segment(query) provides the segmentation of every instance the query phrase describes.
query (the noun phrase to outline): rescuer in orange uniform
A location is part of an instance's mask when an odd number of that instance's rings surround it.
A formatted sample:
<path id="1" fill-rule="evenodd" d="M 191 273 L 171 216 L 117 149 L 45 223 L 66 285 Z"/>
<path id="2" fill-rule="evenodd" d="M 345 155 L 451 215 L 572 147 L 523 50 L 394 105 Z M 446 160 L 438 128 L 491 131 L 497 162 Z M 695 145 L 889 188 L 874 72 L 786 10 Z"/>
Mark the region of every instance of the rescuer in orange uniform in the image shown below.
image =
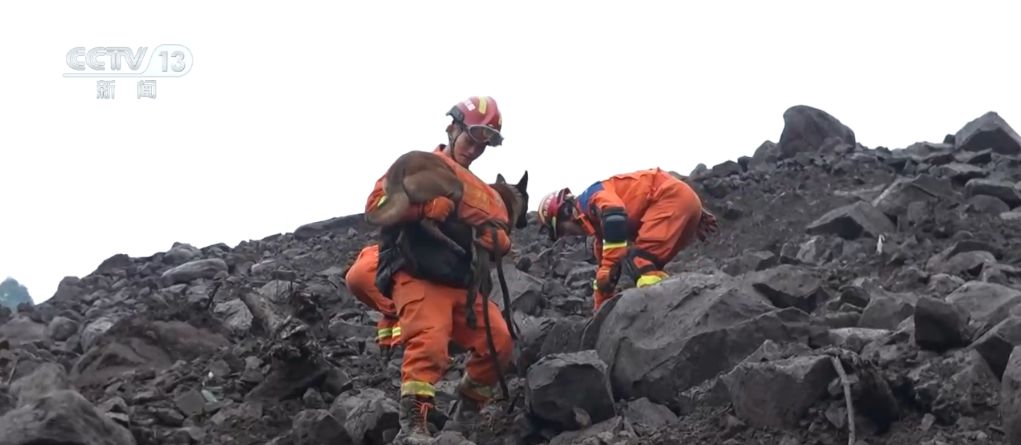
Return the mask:
<path id="1" fill-rule="evenodd" d="M 389 360 L 392 349 L 400 345 L 401 331 L 394 302 L 382 294 L 375 284 L 379 258 L 379 244 L 372 244 L 363 249 L 348 270 L 345 276 L 347 287 L 358 300 L 384 315 L 377 324 L 377 343 L 380 348 L 384 362 Z M 452 131 L 456 123 L 456 119 L 446 129 L 451 142 L 449 145 L 440 145 L 433 151 L 451 158 L 464 168 L 469 169 L 472 163 L 485 152 L 486 145 L 465 143 L 455 144 Z M 499 130 L 502 118 L 492 98 L 486 99 L 494 104 L 495 116 L 497 124 L 495 128 Z M 382 187 L 377 183 L 378 195 L 382 195 Z M 472 103 L 478 103 L 480 99 L 471 97 Z M 379 196 L 373 195 L 370 200 L 378 200 Z M 472 122 L 466 124 L 476 124 L 480 122 Z M 474 114 L 466 117 L 475 118 Z"/>
<path id="2" fill-rule="evenodd" d="M 595 255 L 599 264 L 593 286 L 594 310 L 598 310 L 607 299 L 611 298 L 622 269 L 630 269 L 629 273 L 637 278 L 636 287 L 644 287 L 657 283 L 668 275 L 663 271 L 664 266 L 697 236 L 702 240 L 719 229 L 716 218 L 702 207 L 701 199 L 689 185 L 667 172 L 654 168 L 614 176 L 591 185 L 576 198 L 567 187 L 547 195 L 539 202 L 538 221 L 549 233 L 552 240 L 560 236 L 593 236 Z"/>
<path id="3" fill-rule="evenodd" d="M 481 322 L 475 329 L 468 328 L 465 311 L 472 310 L 477 320 L 483 320 L 483 310 L 487 310 L 499 365 L 505 368 L 509 364 L 512 346 L 510 332 L 498 307 L 490 301 L 485 308 L 480 297 L 472 308 L 466 308 L 467 290 L 471 264 L 469 258 L 461 258 L 437 240 L 416 230 L 418 224 L 409 224 L 403 229 L 413 247 L 411 251 L 415 258 L 410 261 L 402 259 L 398 250 L 385 242 L 381 244 L 375 283 L 382 294 L 392 295 L 400 327 L 400 340 L 405 348 L 401 373 L 400 431 L 394 443 L 407 444 L 431 443 L 427 419 L 428 411 L 434 408 L 435 392 L 434 384 L 440 380 L 449 366 L 448 342 L 452 340 L 468 349 L 471 355 L 458 388 L 459 398 L 458 408 L 448 423 L 448 429 L 469 432 L 477 422 L 479 408 L 492 397 L 498 374 L 487 344 L 485 329 Z M 464 195 L 458 207 L 444 196 L 421 205 L 412 205 L 404 219 L 407 223 L 426 218 L 442 221 L 453 214 L 462 221 L 473 225 L 493 219 L 509 225 L 507 212 L 499 195 L 463 166 L 478 157 L 488 147 L 502 144 L 502 119 L 494 99 L 482 96 L 470 98 L 455 105 L 448 113 L 453 119 L 447 130 L 450 143 L 449 148 L 441 145 L 434 152 L 451 166 L 465 185 Z M 502 255 L 510 250 L 511 242 L 506 232 L 498 231 L 494 240 L 487 231 L 478 237 L 485 249 Z M 366 212 L 378 205 L 384 197 L 382 177 L 376 184 L 366 203 Z"/>
<path id="4" fill-rule="evenodd" d="M 398 345 L 401 334 L 394 302 L 384 296 L 375 285 L 375 278 L 378 265 L 379 244 L 372 244 L 363 249 L 348 270 L 345 277 L 347 287 L 357 299 L 371 308 L 383 314 L 377 325 L 377 342 L 382 354 L 383 363 L 389 360 L 391 349 Z"/>

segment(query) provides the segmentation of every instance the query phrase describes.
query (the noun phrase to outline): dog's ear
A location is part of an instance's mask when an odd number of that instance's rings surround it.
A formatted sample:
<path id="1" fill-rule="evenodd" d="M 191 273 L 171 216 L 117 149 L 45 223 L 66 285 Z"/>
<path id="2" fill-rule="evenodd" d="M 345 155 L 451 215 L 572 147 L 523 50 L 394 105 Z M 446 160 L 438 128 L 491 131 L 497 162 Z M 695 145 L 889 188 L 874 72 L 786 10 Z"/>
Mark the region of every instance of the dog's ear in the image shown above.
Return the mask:
<path id="1" fill-rule="evenodd" d="M 528 179 L 528 172 L 526 169 L 523 175 L 516 185 L 516 188 L 523 192 L 527 189 Z"/>
<path id="2" fill-rule="evenodd" d="M 505 184 L 507 183 L 505 179 L 502 175 L 503 174 L 498 173 L 496 181 L 497 184 Z"/>

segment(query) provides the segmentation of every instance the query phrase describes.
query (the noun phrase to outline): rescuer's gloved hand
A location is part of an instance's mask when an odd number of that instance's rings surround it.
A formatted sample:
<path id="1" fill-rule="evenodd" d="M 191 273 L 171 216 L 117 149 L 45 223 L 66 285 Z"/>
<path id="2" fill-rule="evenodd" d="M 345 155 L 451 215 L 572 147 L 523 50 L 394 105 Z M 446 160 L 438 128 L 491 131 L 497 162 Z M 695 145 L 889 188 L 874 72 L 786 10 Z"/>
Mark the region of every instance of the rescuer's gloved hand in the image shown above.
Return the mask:
<path id="1" fill-rule="evenodd" d="M 669 276 L 665 272 L 659 271 L 653 271 L 640 276 L 636 281 L 636 287 L 640 288 L 653 285 L 661 281 Z"/>
<path id="2" fill-rule="evenodd" d="M 429 219 L 440 221 L 444 221 L 455 208 L 455 203 L 447 197 L 441 197 L 443 196 L 432 199 L 423 205 L 423 217 Z"/>

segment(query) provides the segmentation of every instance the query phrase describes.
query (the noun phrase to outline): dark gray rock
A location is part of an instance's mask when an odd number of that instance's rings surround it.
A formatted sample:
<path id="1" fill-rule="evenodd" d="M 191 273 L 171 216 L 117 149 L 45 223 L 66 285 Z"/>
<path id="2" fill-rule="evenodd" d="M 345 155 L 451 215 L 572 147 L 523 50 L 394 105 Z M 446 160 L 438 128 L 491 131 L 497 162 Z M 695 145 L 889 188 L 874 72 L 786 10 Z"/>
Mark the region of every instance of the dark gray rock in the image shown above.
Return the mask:
<path id="1" fill-rule="evenodd" d="M 328 411 L 321 409 L 311 409 L 302 411 L 295 415 L 292 422 L 292 434 L 297 443 L 321 445 L 346 445 L 356 443 L 351 440 L 341 423 Z"/>
<path id="2" fill-rule="evenodd" d="M 611 418 L 616 415 L 613 396 L 609 384 L 606 365 L 592 349 L 573 353 L 549 355 L 541 359 L 529 368 L 526 375 L 525 398 L 532 415 L 557 426 L 562 429 L 579 429 Z"/>
<path id="3" fill-rule="evenodd" d="M 47 327 L 47 335 L 54 340 L 59 341 L 65 341 L 78 332 L 79 324 L 75 321 L 66 317 L 61 316 L 57 316 L 52 319 Z"/>
<path id="4" fill-rule="evenodd" d="M 729 391 L 736 415 L 753 426 L 764 427 L 787 428 L 796 427 L 808 408 L 826 395 L 828 384 L 838 375 L 828 356 L 800 356 L 787 359 L 767 362 L 743 362 L 722 378 Z"/>
<path id="5" fill-rule="evenodd" d="M 892 218 L 900 218 L 906 214 L 909 205 L 915 202 L 936 202 L 951 199 L 955 194 L 949 181 L 936 178 L 930 175 L 921 175 L 911 178 L 898 178 L 891 184 L 877 197 L 872 201 L 872 205 L 878 210 Z"/>
<path id="6" fill-rule="evenodd" d="M 567 274 L 565 281 L 565 284 L 571 289 L 591 289 L 592 282 L 595 278 L 596 269 L 587 264 L 576 265 Z"/>
<path id="7" fill-rule="evenodd" d="M 988 172 L 981 167 L 970 164 L 955 162 L 935 168 L 938 174 L 959 183 L 963 183 L 975 178 L 983 178 L 988 176 Z"/>
<path id="8" fill-rule="evenodd" d="M 777 342 L 766 338 L 762 343 L 760 347 L 743 359 L 741 363 L 754 363 L 780 360 L 810 353 L 813 350 L 807 345 L 802 343 L 788 342 Z"/>
<path id="9" fill-rule="evenodd" d="M 908 156 L 908 158 L 919 164 L 928 165 L 943 165 L 951 162 L 955 159 L 952 145 L 944 143 L 917 142 L 896 153 L 896 156 Z"/>
<path id="10" fill-rule="evenodd" d="M 829 328 L 834 329 L 855 327 L 859 325 L 861 314 L 858 312 L 840 312 L 836 313 L 828 313 L 823 316 L 823 323 Z"/>
<path id="11" fill-rule="evenodd" d="M 964 151 L 955 153 L 955 158 L 960 162 L 980 166 L 992 162 L 992 158 L 993 151 L 990 147 L 990 149 L 975 151 Z"/>
<path id="12" fill-rule="evenodd" d="M 997 378 L 1002 376 L 1006 368 L 1010 355 L 1015 347 L 1021 345 L 1021 317 L 1011 315 L 993 327 L 971 345 L 988 363 Z"/>
<path id="13" fill-rule="evenodd" d="M 976 178 L 968 181 L 965 186 L 965 191 L 968 197 L 972 197 L 982 195 L 988 195 L 999 199 L 1011 207 L 1021 206 L 1021 191 L 1014 182 L 989 179 Z"/>
<path id="14" fill-rule="evenodd" d="M 566 431 L 556 436 L 549 441 L 549 445 L 577 445 L 600 444 L 627 445 L 637 444 L 637 438 L 627 420 L 621 416 L 617 416 L 578 431 Z"/>
<path id="15" fill-rule="evenodd" d="M 977 151 L 991 148 L 996 153 L 1011 155 L 1021 153 L 1021 137 L 996 112 L 990 111 L 966 124 L 955 134 L 955 145 L 958 150 L 971 151 Z"/>
<path id="16" fill-rule="evenodd" d="M 739 175 L 744 172 L 739 163 L 728 160 L 711 168 L 711 175 L 718 177 L 723 177 L 735 175 Z"/>
<path id="17" fill-rule="evenodd" d="M 1012 288 L 997 284 L 978 281 L 969 281 L 959 287 L 952 293 L 946 297 L 946 301 L 955 304 L 963 309 L 969 314 L 976 334 L 980 335 L 1006 318 L 1010 312 L 1012 308 L 1021 304 L 1021 291 Z"/>
<path id="18" fill-rule="evenodd" d="M 715 377 L 684 391 L 678 397 L 678 407 L 677 411 L 682 415 L 691 414 L 700 408 L 713 407 L 721 407 L 730 405 L 730 398 L 729 391 L 723 381 L 719 377 Z"/>
<path id="19" fill-rule="evenodd" d="M 928 262 L 926 267 L 930 272 L 962 276 L 974 277 L 978 276 L 986 265 L 993 265 L 997 263 L 996 257 L 992 253 L 984 251 L 967 251 L 954 254 L 948 257 L 944 255 L 934 255 Z"/>
<path id="20" fill-rule="evenodd" d="M 758 168 L 774 164 L 780 159 L 781 155 L 779 147 L 776 143 L 766 140 L 753 153 L 752 159 L 749 163 L 750 168 Z"/>
<path id="21" fill-rule="evenodd" d="M 83 350 L 88 351 L 91 347 L 98 339 L 102 335 L 110 329 L 116 321 L 105 317 L 101 317 L 85 325 L 85 327 L 81 333 L 81 345 Z"/>
<path id="22" fill-rule="evenodd" d="M 999 387 L 997 378 L 982 357 L 973 350 L 959 349 L 942 356 L 932 356 L 907 374 L 907 379 L 912 385 L 914 402 L 921 409 L 932 413 L 941 425 L 954 425 L 962 416 L 975 417 L 986 411 L 992 411 L 997 402 Z"/>
<path id="23" fill-rule="evenodd" d="M 1000 405 L 999 409 L 1007 439 L 1007 443 L 1012 444 L 1021 443 L 1021 346 L 1014 348 L 1011 353 L 1001 381 Z"/>
<path id="24" fill-rule="evenodd" d="M 135 445 L 135 439 L 127 430 L 110 419 L 79 393 L 71 389 L 64 369 L 58 365 L 48 363 L 38 367 L 30 374 L 15 381 L 11 389 L 18 401 L 15 409 L 0 417 L 0 445 L 17 445 L 51 443 L 113 445 Z"/>
<path id="25" fill-rule="evenodd" d="M 924 296 L 919 298 L 915 305 L 914 319 L 915 329 L 915 341 L 921 348 L 940 352 L 968 345 L 971 339 L 969 314 L 961 308 L 943 300 Z"/>
<path id="26" fill-rule="evenodd" d="M 378 330 L 373 326 L 362 324 L 353 323 L 345 320 L 339 317 L 335 317 L 329 324 L 329 331 L 332 338 L 340 340 L 344 340 L 350 338 L 375 339 Z"/>
<path id="27" fill-rule="evenodd" d="M 829 331 L 832 344 L 855 352 L 860 353 L 867 344 L 884 338 L 890 335 L 893 331 L 886 329 L 879 329 L 852 327 L 832 329 Z"/>
<path id="28" fill-rule="evenodd" d="M 343 424 L 345 430 L 354 443 L 377 444 L 385 443 L 384 438 L 387 431 L 396 431 L 399 427 L 398 419 L 399 415 L 399 405 L 396 401 L 388 397 L 383 391 L 373 388 L 367 388 L 354 392 L 349 392 L 341 395 L 336 398 L 330 408 L 330 413 Z"/>
<path id="29" fill-rule="evenodd" d="M 0 341 L 4 340 L 16 346 L 43 341 L 47 338 L 47 325 L 38 322 L 23 314 L 20 314 L 0 325 Z"/>
<path id="30" fill-rule="evenodd" d="M 798 105 L 789 108 L 783 113 L 784 127 L 778 143 L 781 159 L 789 158 L 798 153 L 817 151 L 826 144 L 828 139 L 852 145 L 856 144 L 854 132 L 834 117 L 824 111 L 813 107 L 802 105 Z"/>
<path id="31" fill-rule="evenodd" d="M 867 328 L 892 330 L 897 329 L 898 325 L 905 319 L 914 314 L 914 303 L 917 297 L 912 295 L 896 294 L 888 294 L 881 296 L 873 296 L 863 312 L 859 323 L 859 327 Z"/>
<path id="32" fill-rule="evenodd" d="M 1000 199 L 996 197 L 987 195 L 977 195 L 970 197 L 967 201 L 968 210 L 981 214 L 998 215 L 1010 210 L 1010 206 Z"/>
<path id="33" fill-rule="evenodd" d="M 769 251 L 761 250 L 752 250 L 744 253 L 726 264 L 722 270 L 731 275 L 738 275 L 749 272 L 760 271 L 774 266 L 778 263 L 778 259 L 776 255 Z"/>
<path id="34" fill-rule="evenodd" d="M 577 352 L 581 350 L 582 335 L 589 320 L 584 317 L 573 316 L 557 319 L 547 335 L 540 345 L 538 357 L 543 357 L 551 354 Z"/>
<path id="35" fill-rule="evenodd" d="M 511 306 L 516 311 L 531 315 L 539 315 L 547 303 L 543 291 L 543 280 L 518 269 L 505 264 L 504 269 L 506 280 L 511 297 Z M 502 309 L 503 305 L 503 299 L 499 289 L 497 271 L 494 267 L 491 273 L 491 277 L 494 289 L 491 299 Z"/>
<path id="36" fill-rule="evenodd" d="M 773 305 L 779 308 L 795 307 L 806 312 L 812 312 L 822 303 L 826 302 L 830 297 L 823 287 L 822 282 L 818 275 L 806 269 L 791 265 L 782 265 L 752 274 L 748 277 L 753 287 L 771 301 Z"/>
<path id="37" fill-rule="evenodd" d="M 809 225 L 806 229 L 809 234 L 825 234 L 836 235 L 846 239 L 853 240 L 863 236 L 876 237 L 883 234 L 892 232 L 896 229 L 887 216 L 870 204 L 860 201 L 855 203 L 837 208 L 828 212 Z"/>
<path id="38" fill-rule="evenodd" d="M 222 319 L 225 327 L 234 334 L 242 335 L 248 332 L 252 327 L 254 318 L 251 312 L 242 300 L 238 299 L 231 300 L 216 304 L 214 308 L 213 313 Z"/>
<path id="39" fill-rule="evenodd" d="M 844 239 L 830 236 L 817 235 L 812 237 L 801 245 L 795 258 L 798 262 L 813 265 L 822 265 L 840 255 Z"/>
<path id="40" fill-rule="evenodd" d="M 839 301 L 844 304 L 848 304 L 862 308 L 866 307 L 871 299 L 871 294 L 866 288 L 860 285 L 851 284 L 844 287 L 840 290 L 840 294 Z"/>
<path id="41" fill-rule="evenodd" d="M 301 240 L 306 240 L 330 233 L 344 233 L 350 228 L 366 229 L 369 225 L 365 222 L 363 213 L 345 216 L 332 218 L 325 220 L 311 223 L 300 226 L 294 232 L 294 238 Z"/>
<path id="42" fill-rule="evenodd" d="M 216 277 L 219 273 L 227 273 L 228 267 L 224 260 L 217 258 L 211 258 L 191 261 L 172 268 L 163 273 L 161 277 L 164 286 L 169 286 L 177 284 L 186 284 L 198 279 L 210 279 Z"/>
<path id="43" fill-rule="evenodd" d="M 657 404 L 644 397 L 628 402 L 624 412 L 624 416 L 631 424 L 640 436 L 648 435 L 677 422 L 678 418 L 670 409 L 663 405 Z"/>
<path id="44" fill-rule="evenodd" d="M 959 277 L 947 274 L 936 274 L 931 276 L 930 276 L 926 291 L 930 295 L 942 299 L 957 289 L 967 281 Z"/>
<path id="45" fill-rule="evenodd" d="M 732 368 L 767 339 L 783 342 L 806 342 L 816 331 L 824 333 L 825 329 L 811 320 L 805 312 L 791 308 L 778 311 L 746 281 L 722 274 L 714 275 L 682 273 L 651 287 L 629 289 L 603 307 L 586 330 L 583 345 L 592 338 L 600 357 L 609 365 L 611 383 L 617 397 L 633 398 L 644 397 L 675 409 L 679 407 L 678 394 Z"/>
<path id="46" fill-rule="evenodd" d="M 186 243 L 175 242 L 170 249 L 163 256 L 164 263 L 171 265 L 180 265 L 199 258 L 202 253 L 198 248 Z"/>

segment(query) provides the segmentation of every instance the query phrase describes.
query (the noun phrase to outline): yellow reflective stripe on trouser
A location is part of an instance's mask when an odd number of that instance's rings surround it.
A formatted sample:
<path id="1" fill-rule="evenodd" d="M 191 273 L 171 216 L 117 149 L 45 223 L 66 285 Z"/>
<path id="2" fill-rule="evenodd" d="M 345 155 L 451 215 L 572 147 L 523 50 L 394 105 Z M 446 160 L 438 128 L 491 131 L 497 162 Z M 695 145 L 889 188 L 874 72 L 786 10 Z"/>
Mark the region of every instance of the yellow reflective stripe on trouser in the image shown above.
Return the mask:
<path id="1" fill-rule="evenodd" d="M 400 337 L 401 335 L 401 329 L 398 325 L 392 328 L 392 330 L 391 337 L 395 338 L 395 339 Z"/>
<path id="2" fill-rule="evenodd" d="M 602 250 L 604 251 L 619 248 L 626 247 L 627 245 L 627 241 L 623 242 L 609 243 L 604 240 L 603 243 Z"/>
<path id="3" fill-rule="evenodd" d="M 390 338 L 393 334 L 393 329 L 391 328 L 382 328 L 377 330 L 377 339 L 383 339 Z"/>
<path id="4" fill-rule="evenodd" d="M 412 395 L 430 397 L 435 397 L 435 389 L 433 385 L 429 383 L 421 381 L 407 381 L 401 384 L 401 396 Z"/>
<path id="5" fill-rule="evenodd" d="M 382 206 L 387 200 L 387 196 L 385 195 L 381 197 L 380 197 L 376 204 L 376 206 L 377 208 Z"/>

